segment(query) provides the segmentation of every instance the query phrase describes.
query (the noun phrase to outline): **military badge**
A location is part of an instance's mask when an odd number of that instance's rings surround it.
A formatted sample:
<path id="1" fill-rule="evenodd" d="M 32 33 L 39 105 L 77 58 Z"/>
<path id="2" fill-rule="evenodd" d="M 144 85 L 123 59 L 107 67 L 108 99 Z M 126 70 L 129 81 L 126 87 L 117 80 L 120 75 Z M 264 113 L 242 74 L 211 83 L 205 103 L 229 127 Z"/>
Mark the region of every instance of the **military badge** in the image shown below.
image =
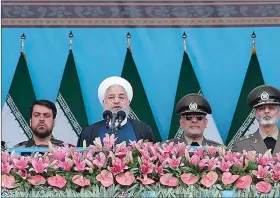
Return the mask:
<path id="1" fill-rule="evenodd" d="M 197 105 L 194 101 L 189 104 L 189 109 L 192 110 L 197 110 Z"/>
<path id="2" fill-rule="evenodd" d="M 264 100 L 268 100 L 269 98 L 269 94 L 268 93 L 264 91 L 261 95 L 261 99 Z"/>

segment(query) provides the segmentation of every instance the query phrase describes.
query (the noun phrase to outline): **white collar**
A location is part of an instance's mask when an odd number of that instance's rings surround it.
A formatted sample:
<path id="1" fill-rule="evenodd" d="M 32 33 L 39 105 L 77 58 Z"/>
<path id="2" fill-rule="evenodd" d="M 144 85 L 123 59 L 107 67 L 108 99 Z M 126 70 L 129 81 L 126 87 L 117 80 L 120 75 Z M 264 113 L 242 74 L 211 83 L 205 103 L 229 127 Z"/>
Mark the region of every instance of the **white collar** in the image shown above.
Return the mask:
<path id="1" fill-rule="evenodd" d="M 196 142 L 200 145 L 202 145 L 203 138 L 203 136 L 200 140 L 194 141 L 188 137 L 184 135 L 185 138 L 189 146 L 190 145 L 191 145 L 192 142 Z"/>
<path id="2" fill-rule="evenodd" d="M 275 133 L 274 131 L 274 134 L 271 136 L 269 137 L 275 138 L 273 139 L 277 140 L 279 132 L 278 128 Z M 264 139 L 269 136 L 267 135 L 262 131 L 259 129 L 259 132 L 263 140 Z"/>

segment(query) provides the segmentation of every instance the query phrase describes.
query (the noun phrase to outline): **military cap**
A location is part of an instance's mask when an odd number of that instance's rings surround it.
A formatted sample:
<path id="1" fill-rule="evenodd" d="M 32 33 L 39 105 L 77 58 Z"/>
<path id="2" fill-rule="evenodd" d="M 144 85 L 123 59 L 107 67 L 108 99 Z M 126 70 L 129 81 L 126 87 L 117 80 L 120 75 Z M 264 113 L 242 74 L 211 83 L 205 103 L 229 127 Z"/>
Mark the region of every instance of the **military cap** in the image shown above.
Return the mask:
<path id="1" fill-rule="evenodd" d="M 276 88 L 272 86 L 266 85 L 262 85 L 253 89 L 249 94 L 247 100 L 250 107 L 254 108 L 261 105 L 266 104 L 271 104 L 280 105 L 280 91 Z"/>
<path id="2" fill-rule="evenodd" d="M 176 113 L 180 114 L 189 113 L 194 113 L 211 114 L 212 112 L 212 110 L 210 105 L 206 99 L 202 96 L 198 94 L 194 93 L 193 93 L 185 95 L 182 99 L 181 97 L 180 101 L 177 103 L 176 108 Z"/>

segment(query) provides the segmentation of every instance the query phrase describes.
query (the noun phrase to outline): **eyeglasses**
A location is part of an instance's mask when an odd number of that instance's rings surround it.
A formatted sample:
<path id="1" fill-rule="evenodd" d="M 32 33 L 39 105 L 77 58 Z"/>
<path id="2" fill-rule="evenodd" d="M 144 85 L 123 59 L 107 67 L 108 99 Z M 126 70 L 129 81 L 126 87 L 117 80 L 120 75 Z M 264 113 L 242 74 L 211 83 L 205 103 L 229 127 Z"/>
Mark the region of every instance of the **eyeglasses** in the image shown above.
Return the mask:
<path id="1" fill-rule="evenodd" d="M 186 120 L 190 121 L 194 118 L 192 117 L 196 117 L 197 120 L 200 121 L 204 119 L 206 117 L 203 115 L 183 115 L 183 116 Z"/>

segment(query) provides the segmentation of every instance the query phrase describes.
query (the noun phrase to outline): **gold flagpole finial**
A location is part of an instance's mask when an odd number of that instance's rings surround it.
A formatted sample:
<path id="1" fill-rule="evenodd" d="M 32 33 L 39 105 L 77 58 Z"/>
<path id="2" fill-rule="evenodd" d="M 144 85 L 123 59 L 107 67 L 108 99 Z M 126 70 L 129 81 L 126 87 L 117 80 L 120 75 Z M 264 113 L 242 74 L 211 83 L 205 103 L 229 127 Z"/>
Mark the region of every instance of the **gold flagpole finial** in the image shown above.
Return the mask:
<path id="1" fill-rule="evenodd" d="M 131 36 L 129 32 L 128 32 L 126 36 L 127 40 L 127 48 L 131 50 Z"/>
<path id="2" fill-rule="evenodd" d="M 21 36 L 21 52 L 24 52 L 24 42 L 26 38 L 25 34 L 23 33 Z"/>
<path id="3" fill-rule="evenodd" d="M 184 49 L 185 53 L 187 51 L 186 44 L 186 40 L 187 36 L 185 32 L 185 30 L 182 36 L 183 40 Z"/>
<path id="4" fill-rule="evenodd" d="M 72 31 L 70 31 L 69 36 L 69 49 L 72 50 L 72 43 L 73 35 Z"/>
<path id="5" fill-rule="evenodd" d="M 256 52 L 255 42 L 256 34 L 254 32 L 254 30 L 251 36 L 252 38 L 252 54 L 255 54 Z"/>

